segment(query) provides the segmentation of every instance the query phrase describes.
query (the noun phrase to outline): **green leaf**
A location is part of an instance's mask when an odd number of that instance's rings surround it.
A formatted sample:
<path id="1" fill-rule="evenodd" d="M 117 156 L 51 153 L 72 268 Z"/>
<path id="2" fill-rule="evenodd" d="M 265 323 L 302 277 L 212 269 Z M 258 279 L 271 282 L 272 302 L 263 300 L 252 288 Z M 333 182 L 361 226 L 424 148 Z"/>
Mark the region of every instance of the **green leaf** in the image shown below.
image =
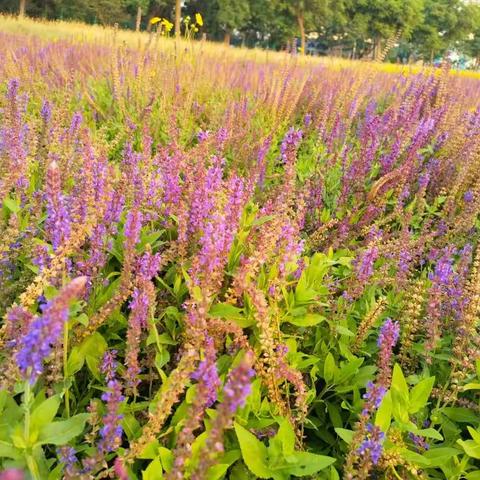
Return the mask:
<path id="1" fill-rule="evenodd" d="M 291 424 L 287 419 L 282 419 L 280 422 L 280 426 L 278 431 L 276 435 L 270 441 L 270 446 L 276 442 L 280 445 L 280 452 L 284 455 L 289 455 L 294 453 L 295 447 L 295 439 L 296 441 L 295 433 Z"/>
<path id="2" fill-rule="evenodd" d="M 480 433 L 474 429 L 470 426 L 467 426 L 467 428 L 472 438 L 475 442 L 476 443 L 480 445 Z"/>
<path id="3" fill-rule="evenodd" d="M 308 313 L 302 316 L 296 316 L 288 317 L 285 321 L 296 326 L 303 327 L 307 327 L 314 326 L 324 321 L 327 318 L 318 314 Z"/>
<path id="4" fill-rule="evenodd" d="M 387 431 L 389 427 L 391 422 L 393 406 L 392 403 L 391 393 L 389 390 L 385 395 L 377 411 L 375 419 L 375 425 L 379 427 L 383 432 Z"/>
<path id="5" fill-rule="evenodd" d="M 480 480 L 480 471 L 476 471 L 469 473 L 464 476 L 465 480 Z"/>
<path id="6" fill-rule="evenodd" d="M 243 460 L 251 472 L 259 478 L 271 478 L 271 473 L 268 467 L 268 460 L 267 447 L 261 442 L 251 433 L 243 427 L 237 423 L 235 423 L 235 430 L 241 449 Z"/>
<path id="7" fill-rule="evenodd" d="M 81 354 L 78 347 L 74 347 L 71 351 L 70 355 L 69 355 L 67 363 L 66 376 L 69 377 L 73 376 L 76 373 L 83 367 L 85 360 L 85 356 Z"/>
<path id="8" fill-rule="evenodd" d="M 44 426 L 50 423 L 54 418 L 58 410 L 60 403 L 60 397 L 56 395 L 49 398 L 44 401 L 36 408 L 34 410 L 31 415 L 31 431 L 40 430 Z"/>
<path id="9" fill-rule="evenodd" d="M 323 376 L 326 382 L 329 383 L 333 380 L 335 373 L 336 366 L 335 365 L 335 361 L 333 355 L 329 352 L 326 357 L 324 363 L 324 367 Z"/>
<path id="10" fill-rule="evenodd" d="M 21 206 L 19 202 L 9 197 L 5 197 L 3 201 L 4 206 L 11 212 L 15 214 L 16 214 L 21 211 Z"/>
<path id="11" fill-rule="evenodd" d="M 449 447 L 441 447 L 437 448 L 432 448 L 423 454 L 430 462 L 431 466 L 435 467 L 439 467 L 444 464 L 448 462 L 452 457 L 460 454 L 461 452 L 457 449 Z"/>
<path id="12" fill-rule="evenodd" d="M 466 408 L 458 407 L 446 407 L 439 411 L 451 420 L 455 422 L 478 424 L 479 420 L 479 416 L 472 411 Z"/>
<path id="13" fill-rule="evenodd" d="M 423 429 L 415 430 L 415 434 L 423 437 L 437 439 L 435 440 L 443 441 L 443 437 L 438 431 L 433 428 L 426 428 L 428 429 Z"/>
<path id="14" fill-rule="evenodd" d="M 353 439 L 353 434 L 355 433 L 351 430 L 349 430 L 342 428 L 335 428 L 335 431 L 339 437 L 343 440 L 348 444 L 350 444 Z"/>
<path id="15" fill-rule="evenodd" d="M 223 478 L 229 467 L 229 465 L 220 463 L 213 466 L 208 469 L 206 477 L 207 480 L 218 480 L 222 478 Z"/>
<path id="16" fill-rule="evenodd" d="M 340 325 L 337 325 L 335 328 L 339 334 L 344 335 L 350 337 L 354 337 L 355 335 L 352 331 L 345 327 Z"/>
<path id="17" fill-rule="evenodd" d="M 457 443 L 463 448 L 467 455 L 471 457 L 476 459 L 480 459 L 480 445 L 478 445 L 475 441 L 471 440 L 457 440 Z"/>
<path id="18" fill-rule="evenodd" d="M 463 391 L 474 390 L 480 390 L 480 383 L 469 383 L 465 385 L 462 388 Z"/>
<path id="19" fill-rule="evenodd" d="M 429 466 L 431 462 L 430 461 L 429 459 L 424 456 L 420 454 L 404 448 L 400 450 L 400 454 L 402 458 L 410 462 L 419 466 Z"/>
<path id="20" fill-rule="evenodd" d="M 174 460 L 172 451 L 167 448 L 163 447 L 159 447 L 159 449 L 158 449 L 161 462 L 164 469 L 168 474 L 171 470 L 173 466 Z"/>
<path id="21" fill-rule="evenodd" d="M 212 306 L 208 314 L 215 318 L 222 318 L 233 321 L 238 325 L 243 328 L 249 327 L 255 323 L 254 319 L 246 318 L 243 314 L 243 310 L 230 304 L 226 303 L 219 303 Z"/>
<path id="22" fill-rule="evenodd" d="M 410 393 L 409 413 L 416 413 L 424 407 L 425 407 L 427 403 L 433 387 L 435 380 L 434 376 L 423 380 L 413 387 Z"/>
<path id="23" fill-rule="evenodd" d="M 9 458 L 17 460 L 21 458 L 22 457 L 22 453 L 10 443 L 4 441 L 0 441 L 0 458 Z"/>
<path id="24" fill-rule="evenodd" d="M 150 462 L 150 463 L 146 469 L 142 471 L 142 480 L 159 480 L 163 479 L 163 472 L 162 465 L 159 458 L 157 458 Z"/>
<path id="25" fill-rule="evenodd" d="M 79 414 L 67 420 L 51 423 L 42 428 L 36 445 L 50 444 L 57 445 L 63 445 L 82 433 L 85 423 L 89 417 L 88 412 L 83 414 Z"/>
<path id="26" fill-rule="evenodd" d="M 409 421 L 408 413 L 409 395 L 408 387 L 402 371 L 399 365 L 395 363 L 393 371 L 391 386 L 393 414 L 396 419 L 402 423 L 408 423 Z"/>
<path id="27" fill-rule="evenodd" d="M 298 451 L 286 459 L 289 463 L 292 462 L 296 463 L 292 467 L 288 468 L 288 472 L 292 475 L 297 476 L 305 476 L 314 474 L 330 466 L 336 461 L 335 458 L 316 454 L 308 452 Z"/>

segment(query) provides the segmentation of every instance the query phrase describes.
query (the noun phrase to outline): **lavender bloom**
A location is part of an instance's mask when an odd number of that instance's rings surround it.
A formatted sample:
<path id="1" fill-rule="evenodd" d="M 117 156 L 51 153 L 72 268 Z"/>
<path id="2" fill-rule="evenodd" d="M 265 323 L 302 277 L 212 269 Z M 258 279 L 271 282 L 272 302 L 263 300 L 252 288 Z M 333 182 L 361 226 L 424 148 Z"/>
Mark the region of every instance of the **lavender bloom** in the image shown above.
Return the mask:
<path id="1" fill-rule="evenodd" d="M 378 247 L 372 246 L 362 253 L 359 259 L 356 260 L 355 265 L 358 279 L 362 282 L 366 282 L 372 275 L 374 271 L 374 264 L 378 257 Z"/>
<path id="2" fill-rule="evenodd" d="M 303 133 L 301 130 L 297 130 L 293 127 L 291 127 L 286 134 L 282 142 L 280 147 L 281 157 L 284 162 L 287 163 L 292 160 L 292 156 L 295 152 L 303 137 Z"/>
<path id="3" fill-rule="evenodd" d="M 228 131 L 226 128 L 222 127 L 218 130 L 216 137 L 217 140 L 220 145 L 223 145 L 226 141 L 228 137 Z"/>
<path id="4" fill-rule="evenodd" d="M 306 113 L 304 117 L 304 124 L 307 128 L 311 125 L 312 121 L 312 115 L 310 113 Z"/>
<path id="5" fill-rule="evenodd" d="M 83 120 L 83 115 L 79 112 L 75 112 L 72 118 L 71 125 L 70 124 L 69 134 L 70 136 L 74 136 L 77 132 Z"/>
<path id="6" fill-rule="evenodd" d="M 421 452 L 429 449 L 430 445 L 426 442 L 425 438 L 410 432 L 408 436 L 412 441 L 416 447 L 417 451 Z"/>
<path id="7" fill-rule="evenodd" d="M 125 238 L 124 247 L 126 250 L 132 247 L 138 243 L 140 237 L 140 233 L 142 226 L 142 213 L 137 209 L 131 209 L 127 214 L 124 229 L 124 234 Z"/>
<path id="8" fill-rule="evenodd" d="M 103 426 L 100 431 L 101 439 L 98 446 L 100 451 L 104 454 L 116 450 L 120 446 L 123 429 L 120 423 L 123 417 L 118 413 L 120 405 L 124 400 L 122 393 L 122 388 L 120 383 L 116 378 L 116 369 L 118 365 L 116 358 L 116 351 L 112 350 L 105 353 L 101 367 L 101 371 L 106 376 L 108 390 L 101 396 L 102 401 L 106 402 L 107 413 L 103 418 Z"/>
<path id="9" fill-rule="evenodd" d="M 48 100 L 44 100 L 42 104 L 41 111 L 41 116 L 44 122 L 47 123 L 48 123 L 51 117 L 51 104 Z"/>
<path id="10" fill-rule="evenodd" d="M 465 193 L 463 198 L 465 202 L 469 203 L 473 201 L 474 197 L 473 191 L 469 190 L 466 192 Z"/>
<path id="11" fill-rule="evenodd" d="M 197 134 L 197 138 L 199 142 L 200 143 L 201 143 L 205 141 L 209 138 L 210 134 L 211 133 L 207 130 L 200 130 Z"/>
<path id="12" fill-rule="evenodd" d="M 368 424 L 367 427 L 368 435 L 366 439 L 362 442 L 357 451 L 358 455 L 368 455 L 374 465 L 377 465 L 379 461 L 382 454 L 383 448 L 382 443 L 386 435 L 378 427 Z"/>
<path id="13" fill-rule="evenodd" d="M 78 460 L 76 456 L 76 451 L 73 447 L 67 446 L 63 446 L 57 449 L 57 454 L 59 458 L 60 463 L 64 465 L 66 473 L 71 476 L 75 470 L 75 465 Z"/>
<path id="14" fill-rule="evenodd" d="M 141 370 L 138 360 L 138 354 L 142 331 L 147 325 L 150 303 L 149 297 L 143 289 L 135 288 L 130 305 L 131 312 L 129 318 L 127 337 L 127 351 L 125 361 L 127 366 L 126 379 L 127 386 L 135 390 L 140 382 L 138 375 L 140 374 Z"/>
<path id="15" fill-rule="evenodd" d="M 213 166 L 208 169 L 203 185 L 195 191 L 191 205 L 188 232 L 193 233 L 203 226 L 204 220 L 209 216 L 215 205 L 215 196 L 221 186 L 222 180 L 223 170 L 221 165 L 222 161 L 216 158 Z"/>
<path id="16" fill-rule="evenodd" d="M 153 278 L 157 273 L 160 268 L 160 264 L 161 258 L 160 254 L 152 254 L 151 252 L 147 252 L 138 260 L 137 271 L 138 274 L 142 280 L 149 280 Z"/>
<path id="17" fill-rule="evenodd" d="M 102 401 L 106 402 L 107 413 L 103 418 L 103 426 L 100 430 L 101 439 L 98 446 L 99 450 L 104 453 L 108 453 L 116 450 L 120 447 L 123 429 L 120 423 L 124 416 L 118 413 L 119 407 L 124 398 L 121 392 L 121 383 L 117 380 L 111 380 L 107 383 L 108 391 L 101 395 Z"/>
<path id="18" fill-rule="evenodd" d="M 61 190 L 60 172 L 57 164 L 54 160 L 49 166 L 47 171 L 46 186 L 47 216 L 45 228 L 50 239 L 54 250 L 56 250 L 70 237 L 71 225 L 70 215 L 66 206 L 67 202 Z"/>
<path id="19" fill-rule="evenodd" d="M 384 386 L 380 385 L 376 385 L 372 382 L 367 382 L 367 392 L 362 397 L 367 400 L 372 404 L 375 409 L 379 408 L 385 395 L 387 390 Z"/>
<path id="20" fill-rule="evenodd" d="M 216 401 L 217 397 L 217 391 L 221 384 L 216 365 L 216 353 L 212 337 L 206 337 L 205 358 L 200 363 L 196 371 L 192 375 L 192 379 L 202 382 L 205 386 L 208 392 L 205 401 L 205 405 L 208 409 Z"/>
<path id="21" fill-rule="evenodd" d="M 247 398 L 251 392 L 251 379 L 256 375 L 254 371 L 245 361 L 236 368 L 230 372 L 228 379 L 223 391 L 224 395 L 224 399 L 223 401 L 228 407 L 231 413 L 235 413 L 240 408 L 244 406 Z"/>
<path id="22" fill-rule="evenodd" d="M 114 380 L 116 376 L 116 371 L 118 367 L 118 363 L 116 359 L 117 350 L 109 350 L 105 352 L 100 369 L 101 373 L 106 377 L 107 382 Z"/>
<path id="23" fill-rule="evenodd" d="M 271 143 L 271 139 L 269 136 L 262 144 L 258 152 L 257 157 L 257 176 L 258 174 L 257 184 L 258 188 L 263 189 L 266 171 L 266 156 L 270 147 Z"/>
<path id="24" fill-rule="evenodd" d="M 430 181 L 430 174 L 427 172 L 422 175 L 420 175 L 418 182 L 420 190 L 421 189 L 426 189 Z"/>
<path id="25" fill-rule="evenodd" d="M 399 258 L 398 266 L 399 272 L 404 273 L 408 271 L 410 263 L 412 259 L 412 255 L 409 250 L 405 249 L 400 251 Z"/>
<path id="26" fill-rule="evenodd" d="M 383 349 L 387 349 L 391 350 L 396 344 L 398 340 L 400 331 L 400 327 L 398 322 L 394 322 L 388 317 L 381 328 L 379 336 L 378 335 L 377 346 Z"/>
<path id="27" fill-rule="evenodd" d="M 57 341 L 61 335 L 64 324 L 68 319 L 68 310 L 69 304 L 73 299 L 77 298 L 83 293 L 87 281 L 87 277 L 79 277 L 75 279 L 62 290 L 57 297 L 45 305 L 42 315 L 31 322 L 27 333 L 21 338 L 19 343 L 20 349 L 16 355 L 16 361 L 19 368 L 23 375 L 33 384 L 43 372 L 43 363 L 50 354 L 53 346 Z"/>

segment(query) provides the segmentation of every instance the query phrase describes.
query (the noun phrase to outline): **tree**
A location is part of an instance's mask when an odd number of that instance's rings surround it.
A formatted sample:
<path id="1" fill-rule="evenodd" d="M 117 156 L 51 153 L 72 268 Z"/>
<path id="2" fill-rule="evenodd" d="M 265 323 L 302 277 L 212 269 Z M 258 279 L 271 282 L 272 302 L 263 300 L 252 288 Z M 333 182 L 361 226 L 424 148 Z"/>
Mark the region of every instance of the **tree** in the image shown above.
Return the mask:
<path id="1" fill-rule="evenodd" d="M 358 33 L 371 42 L 373 49 L 373 56 L 378 57 L 382 48 L 382 41 L 393 37 L 400 34 L 404 37 L 408 38 L 415 27 L 423 22 L 423 0 L 349 0 L 346 10 L 353 29 Z"/>
<path id="2" fill-rule="evenodd" d="M 298 31 L 300 36 L 301 46 L 301 52 L 306 53 L 306 30 L 316 29 L 321 25 L 323 20 L 325 20 L 328 13 L 329 5 L 329 0 L 283 0 L 283 1 L 278 2 L 292 14 L 298 26 Z"/>
<path id="3" fill-rule="evenodd" d="M 447 50 L 466 40 L 469 34 L 475 31 L 476 27 L 479 23 L 478 6 L 474 5 L 467 5 L 461 0 L 425 0 L 424 11 L 424 21 L 415 28 L 412 37 L 412 42 L 416 47 L 424 59 L 432 61 L 437 54 L 442 54 Z"/>
<path id="4" fill-rule="evenodd" d="M 25 15 L 26 5 L 26 0 L 20 0 L 19 5 L 19 17 L 23 17 Z"/>
<path id="5" fill-rule="evenodd" d="M 181 11 L 181 0 L 176 0 L 175 9 L 175 35 L 177 39 L 180 37 L 180 33 L 181 33 L 180 29 Z"/>
<path id="6" fill-rule="evenodd" d="M 248 0 L 218 0 L 218 9 L 217 20 L 224 33 L 224 42 L 228 44 L 230 43 L 231 34 L 233 30 L 242 28 L 248 20 L 250 16 L 250 5 Z"/>

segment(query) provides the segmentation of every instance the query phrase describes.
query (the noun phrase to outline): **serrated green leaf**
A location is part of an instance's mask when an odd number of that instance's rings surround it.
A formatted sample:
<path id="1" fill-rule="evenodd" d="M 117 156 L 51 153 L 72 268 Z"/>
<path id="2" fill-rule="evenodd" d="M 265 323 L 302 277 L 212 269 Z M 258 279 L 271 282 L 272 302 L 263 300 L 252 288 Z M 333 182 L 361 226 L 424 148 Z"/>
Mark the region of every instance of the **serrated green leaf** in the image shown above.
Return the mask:
<path id="1" fill-rule="evenodd" d="M 268 467 L 268 458 L 267 447 L 251 433 L 243 427 L 237 423 L 235 423 L 234 428 L 239 442 L 243 460 L 251 472 L 259 478 L 271 478 L 271 473 Z"/>

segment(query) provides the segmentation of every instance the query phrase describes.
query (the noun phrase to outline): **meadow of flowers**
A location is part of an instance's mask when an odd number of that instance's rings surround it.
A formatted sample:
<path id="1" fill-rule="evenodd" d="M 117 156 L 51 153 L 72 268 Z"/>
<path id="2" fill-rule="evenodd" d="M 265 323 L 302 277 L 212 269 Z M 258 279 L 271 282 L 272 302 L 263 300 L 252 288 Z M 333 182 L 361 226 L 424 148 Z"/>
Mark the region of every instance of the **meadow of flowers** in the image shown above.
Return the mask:
<path id="1" fill-rule="evenodd" d="M 461 77 L 447 70 L 390 73 L 372 64 L 317 62 L 280 54 L 271 59 L 196 42 L 180 44 L 147 36 L 125 43 L 112 32 L 103 42 L 9 32 L 0 33 L 0 422 L 0 480 L 101 479 L 292 479 L 480 479 L 480 339 L 478 331 L 480 300 L 480 80 Z"/>

